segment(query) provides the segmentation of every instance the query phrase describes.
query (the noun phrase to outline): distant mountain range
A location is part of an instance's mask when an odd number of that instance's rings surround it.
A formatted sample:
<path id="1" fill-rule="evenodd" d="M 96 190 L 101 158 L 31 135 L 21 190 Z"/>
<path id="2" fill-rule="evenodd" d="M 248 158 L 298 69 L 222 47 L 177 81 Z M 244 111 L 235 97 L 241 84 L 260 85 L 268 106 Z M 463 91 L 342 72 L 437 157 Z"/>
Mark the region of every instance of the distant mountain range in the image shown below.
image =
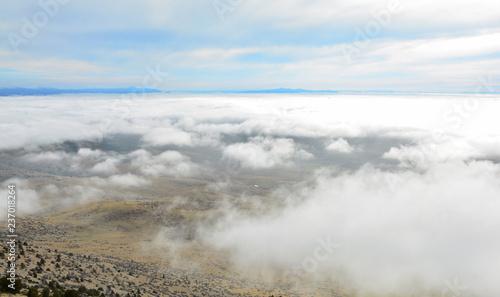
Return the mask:
<path id="1" fill-rule="evenodd" d="M 235 90 L 221 91 L 222 90 L 214 91 L 177 91 L 175 92 L 188 93 L 226 93 L 240 94 L 263 93 L 316 93 L 338 93 L 338 91 L 326 90 L 318 90 L 320 91 L 314 90 L 297 89 L 283 88 L 276 88 L 278 89 L 256 90 L 247 90 L 239 91 Z"/>
<path id="2" fill-rule="evenodd" d="M 361 94 L 366 93 L 379 94 L 424 94 L 429 92 L 403 92 L 386 90 L 382 91 L 373 90 L 369 91 L 349 91 L 345 90 L 341 91 L 325 90 L 313 90 L 301 89 L 281 88 L 262 90 L 242 90 L 244 91 L 230 90 L 202 91 L 165 91 L 154 89 L 131 87 L 125 88 L 98 88 L 76 89 L 39 88 L 0 88 L 0 96 L 16 96 L 39 95 L 72 94 L 118 94 L 141 93 L 183 93 L 206 94 L 215 94 L 219 93 L 226 94 L 273 94 L 324 93 L 342 93 L 346 94 L 351 93 Z M 472 92 L 458 92 L 453 94 L 472 94 Z M 500 92 L 490 92 L 486 94 L 498 94 Z M 481 92 L 480 94 L 485 94 Z"/>
<path id="3" fill-rule="evenodd" d="M 318 90 L 320 91 L 313 90 L 297 89 L 281 88 L 277 88 L 279 89 L 259 90 L 235 92 L 236 93 L 338 93 L 338 91 L 326 90 Z"/>
<path id="4" fill-rule="evenodd" d="M 129 87 L 127 88 L 99 88 L 77 89 L 68 89 L 46 88 L 0 88 L 0 96 L 9 96 L 40 95 L 69 94 L 99 93 L 104 94 L 116 94 L 139 93 L 170 93 L 170 91 L 163 91 L 155 89 L 138 88 L 134 87 Z M 300 89 L 280 88 L 275 89 L 261 90 L 231 91 L 174 91 L 172 92 L 187 93 L 249 93 L 247 94 L 256 93 L 337 93 L 337 91 L 325 90 L 320 91 Z"/>
<path id="5" fill-rule="evenodd" d="M 112 94 L 142 93 L 169 93 L 167 92 L 154 89 L 139 88 L 133 87 L 126 88 L 99 88 L 77 89 L 67 89 L 45 88 L 0 88 L 0 96 L 25 95 L 43 95 L 66 94 L 89 93 Z"/>

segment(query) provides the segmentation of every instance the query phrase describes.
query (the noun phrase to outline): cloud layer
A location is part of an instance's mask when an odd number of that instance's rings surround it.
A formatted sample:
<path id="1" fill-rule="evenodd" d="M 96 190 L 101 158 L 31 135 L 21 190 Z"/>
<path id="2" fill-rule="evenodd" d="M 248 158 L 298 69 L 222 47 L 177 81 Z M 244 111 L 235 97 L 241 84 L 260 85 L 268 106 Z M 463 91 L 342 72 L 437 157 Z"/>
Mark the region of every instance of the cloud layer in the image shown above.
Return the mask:
<path id="1" fill-rule="evenodd" d="M 489 162 L 455 163 L 446 162 L 434 166 L 423 174 L 413 173 L 394 175 L 366 166 L 351 174 L 342 174 L 333 177 L 326 174 L 318 174 L 314 186 L 298 185 L 288 193 L 289 206 L 260 216 L 246 216 L 238 212 L 230 213 L 215 229 L 208 232 L 206 239 L 217 247 L 231 250 L 237 263 L 244 266 L 279 267 L 287 271 L 286 275 L 290 280 L 327 279 L 340 281 L 342 285 L 355 287 L 362 296 L 385 296 L 390 293 L 405 297 L 414 294 L 436 294 L 446 289 L 445 282 L 458 278 L 461 284 L 469 289 L 462 293 L 466 296 L 493 296 L 497 293 L 495 275 L 499 274 L 498 250 L 500 242 L 490 234 L 499 230 L 500 222 L 497 214 L 500 209 L 499 191 L 500 167 Z M 331 250 L 323 247 L 325 243 Z"/>
<path id="2" fill-rule="evenodd" d="M 124 6 L 114 0 L 104 4 L 98 1 L 77 2 L 73 1 L 50 0 L 29 3 L 7 2 L 0 14 L 2 39 L 0 45 L 2 87 L 35 87 L 46 86 L 64 88 L 110 87 L 152 87 L 168 90 L 264 89 L 282 87 L 298 87 L 312 89 L 374 90 L 473 92 L 479 76 L 498 75 L 499 5 L 493 1 L 424 1 L 414 2 L 401 0 L 311 1 L 236 1 L 145 1 Z M 223 3 L 224 9 L 218 11 L 213 3 Z M 41 14 L 48 17 L 44 20 L 33 20 Z M 496 80 L 492 85 L 498 92 L 500 86 Z"/>
<path id="3" fill-rule="evenodd" d="M 96 199 L 137 199 L 137 193 L 148 193 L 161 183 L 174 178 L 194 180 L 208 189 L 205 195 L 216 202 L 222 215 L 197 228 L 197 239 L 207 246 L 229 252 L 236 265 L 243 269 L 258 268 L 277 277 L 296 282 L 327 279 L 365 296 L 449 294 L 456 279 L 464 287 L 463 296 L 499 296 L 495 276 L 499 275 L 500 241 L 493 235 L 500 231 L 500 183 L 498 117 L 500 102 L 494 95 L 285 95 L 203 95 L 149 94 L 142 97 L 120 97 L 116 95 L 83 95 L 5 98 L 0 113 L 0 162 L 3 183 L 17 182 L 23 202 L 19 204 L 19 212 L 26 214 L 40 213 L 53 206 L 54 199 L 59 199 L 58 207 L 66 207 Z M 66 184 L 59 182 L 43 183 L 53 175 L 64 177 Z M 271 185 L 274 180 L 285 181 L 277 186 Z"/>

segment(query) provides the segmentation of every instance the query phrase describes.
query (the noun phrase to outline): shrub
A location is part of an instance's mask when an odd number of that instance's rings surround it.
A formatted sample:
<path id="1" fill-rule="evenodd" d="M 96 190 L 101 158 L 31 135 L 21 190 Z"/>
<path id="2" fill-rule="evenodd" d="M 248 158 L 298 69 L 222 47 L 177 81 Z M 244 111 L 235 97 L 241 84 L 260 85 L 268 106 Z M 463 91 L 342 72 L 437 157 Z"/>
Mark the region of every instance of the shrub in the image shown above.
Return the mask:
<path id="1" fill-rule="evenodd" d="M 39 287 L 30 287 L 27 295 L 29 297 L 39 297 L 38 288 Z"/>

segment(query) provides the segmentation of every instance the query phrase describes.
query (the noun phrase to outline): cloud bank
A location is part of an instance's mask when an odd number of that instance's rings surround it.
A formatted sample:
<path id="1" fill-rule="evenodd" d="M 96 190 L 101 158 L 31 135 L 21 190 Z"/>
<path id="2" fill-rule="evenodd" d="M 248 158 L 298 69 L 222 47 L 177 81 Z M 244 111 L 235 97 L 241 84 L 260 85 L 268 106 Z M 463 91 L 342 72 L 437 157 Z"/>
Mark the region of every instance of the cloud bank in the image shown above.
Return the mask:
<path id="1" fill-rule="evenodd" d="M 335 176 L 320 174 L 315 178 L 313 186 L 299 185 L 289 191 L 287 198 L 288 206 L 265 215 L 249 216 L 236 212 L 228 214 L 214 230 L 206 231 L 205 239 L 216 247 L 232 251 L 235 262 L 242 266 L 267 268 L 278 267 L 286 271 L 285 275 L 289 280 L 326 279 L 339 281 L 341 286 L 354 287 L 361 296 L 375 296 L 424 294 L 437 295 L 447 288 L 445 283 L 456 279 L 468 289 L 461 293 L 465 296 L 495 296 L 498 292 L 495 276 L 500 273 L 498 251 L 500 247 L 500 241 L 491 235 L 498 231 L 500 224 L 498 213 L 500 209 L 500 165 L 487 162 L 444 162 L 434 166 L 424 173 L 411 172 L 397 177 L 368 165 L 352 173 L 346 173 Z"/>
<path id="2" fill-rule="evenodd" d="M 499 232 L 500 163 L 498 121 L 500 102 L 495 95 L 255 95 L 209 95 L 149 94 L 139 98 L 121 98 L 116 95 L 81 95 L 3 98 L 4 109 L 0 109 L 0 157 L 3 181 L 10 182 L 6 172 L 13 172 L 26 203 L 18 208 L 25 214 L 40 213 L 53 198 L 61 199 L 60 208 L 97 199 L 137 199 L 136 190 L 157 185 L 165 179 L 188 178 L 206 186 L 208 194 L 223 215 L 198 228 L 196 237 L 209 247 L 226 251 L 237 267 L 244 269 L 258 268 L 276 277 L 298 282 L 313 280 L 330 280 L 363 296 L 409 295 L 452 296 L 451 284 L 459 283 L 462 296 L 499 296 L 495 276 L 499 275 L 500 241 L 493 235 Z M 54 174 L 64 177 L 69 183 L 40 184 L 41 173 L 45 179 Z M 275 177 L 288 182 L 273 187 L 270 183 Z M 294 185 L 288 176 L 298 176 Z M 28 170 L 23 176 L 16 168 Z M 226 196 L 235 197 L 233 204 Z"/>

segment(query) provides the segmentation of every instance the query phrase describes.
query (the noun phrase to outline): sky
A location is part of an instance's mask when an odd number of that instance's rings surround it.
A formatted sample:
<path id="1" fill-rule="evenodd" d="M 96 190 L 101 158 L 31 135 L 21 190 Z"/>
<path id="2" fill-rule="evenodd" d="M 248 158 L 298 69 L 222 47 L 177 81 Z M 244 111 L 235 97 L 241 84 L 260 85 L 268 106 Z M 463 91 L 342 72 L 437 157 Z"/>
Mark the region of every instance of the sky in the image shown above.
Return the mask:
<path id="1" fill-rule="evenodd" d="M 492 0 L 417 1 L 401 0 L 296 0 L 263 1 L 259 0 L 175 0 L 115 1 L 40 0 L 36 1 L 4 1 L 0 6 L 0 87 L 54 87 L 58 88 L 127 87 L 132 86 L 165 90 L 257 90 L 283 87 L 317 90 L 385 90 L 419 92 L 491 92 L 500 90 L 500 2 Z"/>

